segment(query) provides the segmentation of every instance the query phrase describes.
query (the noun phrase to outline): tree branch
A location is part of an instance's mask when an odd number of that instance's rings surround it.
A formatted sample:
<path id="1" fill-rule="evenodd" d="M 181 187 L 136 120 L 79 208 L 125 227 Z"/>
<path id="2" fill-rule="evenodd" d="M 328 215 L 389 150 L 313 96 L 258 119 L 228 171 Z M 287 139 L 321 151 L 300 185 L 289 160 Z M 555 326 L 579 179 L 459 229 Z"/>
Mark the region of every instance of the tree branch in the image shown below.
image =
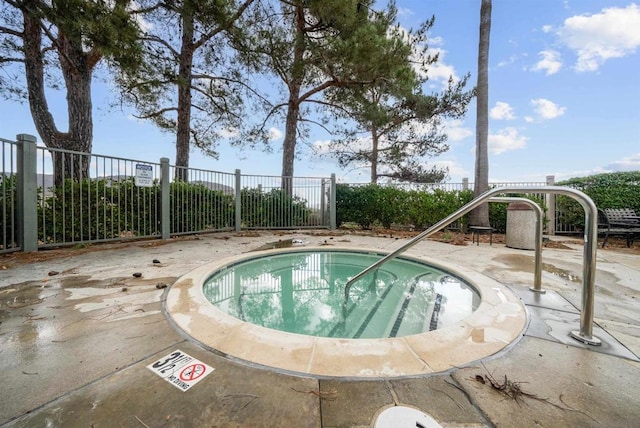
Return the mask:
<path id="1" fill-rule="evenodd" d="M 199 40 L 195 41 L 193 45 L 195 50 L 196 50 L 213 37 L 221 32 L 229 29 L 237 19 L 241 16 L 251 3 L 252 3 L 256 0 L 246 0 L 236 11 L 230 18 L 226 25 L 220 26 L 214 29 L 210 32 L 202 36 Z"/>
<path id="2" fill-rule="evenodd" d="M 169 108 L 164 108 L 160 110 L 146 114 L 138 116 L 139 115 L 135 115 L 133 116 L 139 119 L 152 119 L 163 115 L 168 112 L 177 111 L 177 108 L 173 107 L 167 107 Z"/>
<path id="3" fill-rule="evenodd" d="M 24 63 L 26 59 L 22 58 L 0 58 L 0 63 L 4 63 L 17 62 Z"/>
<path id="4" fill-rule="evenodd" d="M 169 43 L 157 36 L 150 35 L 146 36 L 143 36 L 140 40 L 154 42 L 159 44 L 163 46 L 171 52 L 171 54 L 178 58 L 180 57 L 180 53 L 175 49 Z"/>
<path id="5" fill-rule="evenodd" d="M 12 35 L 16 37 L 22 38 L 24 36 L 24 32 L 18 31 L 7 27 L 1 26 L 0 27 L 0 33 L 2 33 Z"/>

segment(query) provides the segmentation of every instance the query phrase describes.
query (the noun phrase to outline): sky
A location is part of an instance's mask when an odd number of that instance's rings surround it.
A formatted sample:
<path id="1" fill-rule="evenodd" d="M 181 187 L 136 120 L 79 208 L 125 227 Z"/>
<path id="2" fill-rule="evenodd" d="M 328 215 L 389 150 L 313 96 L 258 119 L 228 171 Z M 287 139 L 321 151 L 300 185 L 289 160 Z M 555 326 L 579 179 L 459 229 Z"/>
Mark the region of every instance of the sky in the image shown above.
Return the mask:
<path id="1" fill-rule="evenodd" d="M 557 181 L 606 172 L 640 170 L 640 2 L 625 0 L 493 0 L 489 63 L 489 182 L 543 182 L 552 174 Z M 449 76 L 459 78 L 470 73 L 469 89 L 476 85 L 480 0 L 397 0 L 399 23 L 406 28 L 414 28 L 435 14 L 435 23 L 429 35 L 430 50 L 439 53 L 440 62 L 429 70 L 428 91 L 440 92 Z M 157 162 L 163 156 L 175 160 L 174 136 L 158 131 L 152 124 L 135 119 L 129 109 L 109 107 L 114 102 L 113 89 L 99 75 L 93 85 L 94 121 L 93 153 Z M 191 153 L 190 167 L 226 172 L 238 169 L 247 174 L 279 175 L 281 171 L 281 149 L 284 127 L 283 123 L 272 130 L 274 153 L 231 147 L 224 143 L 218 147 L 219 159 L 208 158 L 195 148 Z M 476 104 L 472 102 L 464 120 L 444 123 L 450 150 L 429 160 L 430 164 L 449 168 L 447 182 L 458 183 L 465 177 L 474 180 Z M 295 162 L 295 175 L 309 177 L 327 176 L 334 172 L 340 182 L 368 182 L 369 170 L 365 168 L 340 169 L 336 162 L 312 149 L 323 147 L 330 136 L 320 129 L 312 129 L 308 145 L 298 145 L 302 152 Z M 13 139 L 20 133 L 37 134 L 27 105 L 3 100 L 0 104 L 0 138 Z M 64 95 L 53 93 L 49 101 L 58 126 L 64 130 L 66 118 Z"/>

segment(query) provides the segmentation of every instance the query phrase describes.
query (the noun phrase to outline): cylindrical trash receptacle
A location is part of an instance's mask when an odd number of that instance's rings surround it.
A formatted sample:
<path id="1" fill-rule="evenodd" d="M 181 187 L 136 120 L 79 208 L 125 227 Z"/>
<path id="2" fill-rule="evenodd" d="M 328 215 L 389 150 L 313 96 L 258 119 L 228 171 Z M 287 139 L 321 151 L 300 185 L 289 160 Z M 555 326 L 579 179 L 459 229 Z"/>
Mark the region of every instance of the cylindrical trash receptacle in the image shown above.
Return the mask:
<path id="1" fill-rule="evenodd" d="M 524 203 L 510 203 L 507 208 L 506 231 L 506 246 L 511 248 L 531 250 L 535 250 L 536 234 L 536 215 L 534 210 L 528 205 Z"/>

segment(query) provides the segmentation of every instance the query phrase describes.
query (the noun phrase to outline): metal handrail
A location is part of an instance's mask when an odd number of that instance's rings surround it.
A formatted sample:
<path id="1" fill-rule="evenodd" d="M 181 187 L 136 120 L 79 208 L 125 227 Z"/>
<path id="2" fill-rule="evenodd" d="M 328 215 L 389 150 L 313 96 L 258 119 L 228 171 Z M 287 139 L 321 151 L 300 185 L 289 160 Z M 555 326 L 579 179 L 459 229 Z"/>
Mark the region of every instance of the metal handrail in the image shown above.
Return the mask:
<path id="1" fill-rule="evenodd" d="M 566 187 L 554 186 L 525 186 L 521 187 L 503 187 L 491 189 L 478 196 L 460 209 L 421 233 L 391 253 L 371 265 L 347 281 L 345 288 L 343 306 L 343 313 L 346 313 L 349 291 L 352 284 L 373 270 L 407 250 L 423 239 L 429 237 L 449 224 L 465 215 L 495 195 L 507 193 L 540 193 L 559 194 L 571 197 L 579 202 L 585 212 L 584 248 L 583 257 L 583 280 L 582 303 L 580 330 L 571 332 L 571 337 L 588 345 L 601 345 L 601 340 L 593 336 L 593 327 L 595 283 L 597 240 L 597 208 L 593 201 L 585 194 L 578 190 Z"/>
<path id="2" fill-rule="evenodd" d="M 539 293 L 545 293 L 546 291 L 542 289 L 541 284 L 542 260 L 541 262 L 543 234 L 543 211 L 537 203 L 529 199 L 521 197 L 491 197 L 488 202 L 504 202 L 509 203 L 513 202 L 524 203 L 531 207 L 534 211 L 536 216 L 535 233 L 534 282 L 534 286 L 529 288 L 531 291 Z"/>

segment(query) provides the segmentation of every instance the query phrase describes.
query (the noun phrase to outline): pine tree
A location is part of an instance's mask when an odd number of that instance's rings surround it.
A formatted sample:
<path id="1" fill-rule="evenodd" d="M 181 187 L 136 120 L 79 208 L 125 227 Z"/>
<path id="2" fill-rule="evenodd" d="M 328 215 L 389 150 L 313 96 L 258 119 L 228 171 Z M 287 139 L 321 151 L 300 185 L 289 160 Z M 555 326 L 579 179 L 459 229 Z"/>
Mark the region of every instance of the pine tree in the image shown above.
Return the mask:
<path id="1" fill-rule="evenodd" d="M 20 63 L 24 68 L 24 78 L 14 82 L 4 82 L 2 89 L 5 96 L 14 97 L 27 96 L 35 126 L 46 147 L 66 149 L 86 153 L 92 153 L 93 127 L 91 90 L 93 74 L 100 61 L 124 68 L 135 68 L 139 62 L 138 27 L 127 9 L 130 2 L 126 0 L 117 0 L 112 2 L 75 0 L 31 1 L 3 0 L 0 30 L 0 67 L 10 67 Z M 67 156 L 53 151 L 54 175 L 55 184 L 59 185 L 65 177 L 79 180 L 88 177 L 88 156 Z M 48 83 L 55 88 L 61 87 L 55 77 L 61 75 L 67 100 L 68 128 L 66 132 L 60 130 L 49 107 L 45 90 Z M 26 83 L 26 93 L 20 86 L 21 81 Z"/>

